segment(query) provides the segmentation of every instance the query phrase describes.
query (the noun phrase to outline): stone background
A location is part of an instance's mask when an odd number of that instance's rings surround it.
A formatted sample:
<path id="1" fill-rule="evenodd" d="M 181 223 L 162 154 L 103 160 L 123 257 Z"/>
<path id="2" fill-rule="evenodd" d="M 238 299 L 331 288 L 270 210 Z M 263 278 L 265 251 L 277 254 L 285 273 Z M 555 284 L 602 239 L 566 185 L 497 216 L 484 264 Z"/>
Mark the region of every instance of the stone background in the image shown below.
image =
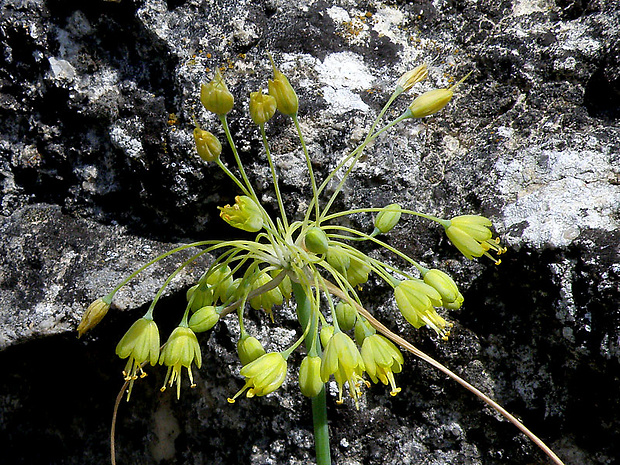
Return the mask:
<path id="1" fill-rule="evenodd" d="M 265 86 L 271 72 L 265 52 L 271 52 L 300 94 L 300 118 L 319 177 L 324 177 L 364 134 L 402 72 L 426 60 L 431 75 L 416 91 L 446 86 L 473 69 L 447 110 L 423 123 L 408 122 L 374 144 L 349 180 L 337 207 L 381 206 L 393 202 L 442 217 L 477 212 L 491 217 L 509 250 L 500 266 L 464 260 L 443 238 L 441 229 L 407 218 L 388 236 L 391 243 L 424 263 L 450 271 L 464 290 L 465 305 L 448 316 L 456 324 L 450 341 L 439 343 L 428 330 L 415 331 L 404 325 L 385 286 L 373 281 L 362 292 L 369 307 L 382 319 L 515 413 L 569 464 L 612 464 L 620 455 L 620 290 L 620 224 L 620 8 L 615 0 L 418 0 L 414 1 L 152 0 L 118 1 L 6 0 L 0 1 L 0 187 L 0 448 L 3 462 L 14 464 L 94 464 L 107 463 L 110 419 L 124 364 L 113 355 L 116 341 L 145 308 L 161 282 L 184 258 L 179 256 L 154 268 L 117 297 L 117 307 L 92 334 L 78 341 L 74 331 L 84 308 L 134 269 L 176 244 L 231 235 L 218 218 L 215 206 L 231 201 L 237 191 L 215 168 L 203 164 L 192 149 L 193 116 L 218 135 L 222 133 L 214 118 L 199 107 L 198 88 L 219 65 L 238 101 L 230 117 L 243 159 L 267 206 L 276 207 L 257 133 L 246 112 L 249 92 Z M 231 320 L 201 339 L 204 361 L 195 390 L 184 389 L 180 403 L 171 392 L 159 393 L 163 373 L 157 370 L 136 386 L 131 403 L 121 405 L 117 439 L 119 464 L 303 464 L 314 458 L 308 404 L 291 381 L 271 396 L 228 404 L 225 399 L 242 386 L 233 350 L 237 328 Z M 334 464 L 520 464 L 547 463 L 534 446 L 470 394 L 410 356 L 397 380 L 403 391 L 392 399 L 381 385 L 368 390 L 359 409 L 329 401 Z M 309 192 L 304 163 L 289 121 L 278 115 L 268 129 L 291 216 L 303 210 Z M 203 261 L 173 282 L 156 315 L 164 334 L 174 327 L 184 306 L 184 290 L 200 273 Z M 252 315 L 252 327 L 270 349 L 280 348 L 294 337 L 293 311 L 286 307 L 275 315 L 282 328 L 275 331 L 263 315 Z M 368 229 L 371 216 L 359 216 L 351 224 Z M 395 115 L 407 106 L 407 98 L 395 106 Z"/>

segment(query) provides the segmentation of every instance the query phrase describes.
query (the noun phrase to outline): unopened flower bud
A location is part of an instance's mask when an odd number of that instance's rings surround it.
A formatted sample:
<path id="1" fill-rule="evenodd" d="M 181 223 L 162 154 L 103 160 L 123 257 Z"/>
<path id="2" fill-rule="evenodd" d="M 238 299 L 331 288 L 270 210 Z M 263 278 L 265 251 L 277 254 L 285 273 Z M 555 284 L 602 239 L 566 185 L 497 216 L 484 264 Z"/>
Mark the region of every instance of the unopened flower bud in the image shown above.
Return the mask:
<path id="1" fill-rule="evenodd" d="M 328 341 L 330 340 L 333 335 L 334 331 L 334 327 L 330 325 L 327 325 L 322 327 L 319 334 L 321 343 L 324 349 L 327 345 Z"/>
<path id="2" fill-rule="evenodd" d="M 237 344 L 237 351 L 240 362 L 244 366 L 257 359 L 266 353 L 261 343 L 255 337 L 246 335 L 240 339 Z"/>
<path id="3" fill-rule="evenodd" d="M 352 330 L 356 322 L 357 316 L 357 310 L 353 306 L 346 302 L 340 301 L 335 308 L 336 315 L 339 326 L 341 330 L 346 331 Z"/>
<path id="4" fill-rule="evenodd" d="M 320 377 L 321 358 L 317 356 L 306 356 L 301 362 L 299 370 L 299 383 L 302 394 L 307 397 L 315 397 L 320 393 L 323 388 L 324 384 Z"/>
<path id="5" fill-rule="evenodd" d="M 327 252 L 329 243 L 328 239 L 325 233 L 321 228 L 317 227 L 311 227 L 306 233 L 304 238 L 304 242 L 306 250 L 316 254 L 323 254 Z"/>
<path id="6" fill-rule="evenodd" d="M 197 152 L 202 159 L 207 162 L 212 162 L 218 159 L 222 150 L 222 146 L 217 137 L 208 131 L 199 128 L 195 128 L 193 133 Z"/>
<path id="7" fill-rule="evenodd" d="M 358 316 L 354 328 L 354 335 L 356 343 L 361 346 L 366 338 L 367 337 L 376 333 L 375 327 L 372 327 L 368 320 L 362 316 Z"/>
<path id="8" fill-rule="evenodd" d="M 443 271 L 436 269 L 431 269 L 424 273 L 423 279 L 425 283 L 433 287 L 441 295 L 443 307 L 449 309 L 456 309 L 460 308 L 464 300 L 464 299 L 453 279 Z"/>
<path id="9" fill-rule="evenodd" d="M 79 338 L 88 331 L 95 327 L 106 315 L 110 307 L 110 303 L 106 302 L 103 298 L 99 298 L 92 302 L 83 315 L 77 329 Z"/>
<path id="10" fill-rule="evenodd" d="M 221 210 L 220 217 L 232 226 L 250 232 L 258 232 L 263 226 L 263 219 L 262 212 L 257 204 L 249 196 L 235 196 L 235 203 L 233 206 L 227 205 L 224 207 L 217 207 Z"/>
<path id="11" fill-rule="evenodd" d="M 401 215 L 401 208 L 399 204 L 394 203 L 387 206 L 381 211 L 378 213 L 374 224 L 378 234 L 379 232 L 384 234 L 388 232 L 397 224 L 400 219 Z"/>
<path id="12" fill-rule="evenodd" d="M 422 64 L 411 70 L 406 72 L 401 76 L 397 82 L 397 89 L 400 87 L 402 91 L 406 91 L 410 89 L 417 83 L 422 81 L 427 78 L 428 74 L 428 68 L 426 64 Z"/>
<path id="13" fill-rule="evenodd" d="M 351 259 L 346 250 L 341 247 L 335 246 L 329 246 L 325 257 L 328 263 L 341 274 L 346 276 L 346 271 L 348 267 L 349 269 Z"/>
<path id="14" fill-rule="evenodd" d="M 356 286 L 360 285 L 364 283 L 368 280 L 369 274 L 371 270 L 370 266 L 364 261 L 360 259 L 352 257 L 351 260 L 350 265 L 347 269 L 347 279 L 352 286 Z"/>
<path id="15" fill-rule="evenodd" d="M 261 91 L 250 93 L 249 111 L 251 117 L 255 124 L 259 125 L 259 126 L 265 123 L 273 117 L 277 108 L 277 103 L 274 96 L 265 94 Z"/>
<path id="16" fill-rule="evenodd" d="M 285 75 L 277 69 L 270 55 L 274 74 L 274 79 L 268 81 L 268 86 L 269 94 L 275 98 L 277 103 L 277 109 L 282 113 L 289 116 L 297 115 L 298 109 L 298 97 Z"/>
<path id="17" fill-rule="evenodd" d="M 212 329 L 219 320 L 219 315 L 216 310 L 214 306 L 206 306 L 199 309 L 190 317 L 189 324 L 189 328 L 196 333 L 208 331 L 208 330 Z"/>
<path id="18" fill-rule="evenodd" d="M 417 97 L 410 105 L 408 110 L 411 118 L 420 118 L 434 114 L 444 108 L 451 100 L 456 89 L 471 73 L 470 72 L 458 82 L 449 88 L 447 89 L 435 89 L 424 93 Z"/>
<path id="19" fill-rule="evenodd" d="M 201 84 L 201 94 L 200 98 L 202 103 L 207 110 L 219 115 L 224 115 L 231 111 L 234 104 L 234 97 L 229 91 L 219 70 L 217 70 L 213 79 L 207 84 Z"/>

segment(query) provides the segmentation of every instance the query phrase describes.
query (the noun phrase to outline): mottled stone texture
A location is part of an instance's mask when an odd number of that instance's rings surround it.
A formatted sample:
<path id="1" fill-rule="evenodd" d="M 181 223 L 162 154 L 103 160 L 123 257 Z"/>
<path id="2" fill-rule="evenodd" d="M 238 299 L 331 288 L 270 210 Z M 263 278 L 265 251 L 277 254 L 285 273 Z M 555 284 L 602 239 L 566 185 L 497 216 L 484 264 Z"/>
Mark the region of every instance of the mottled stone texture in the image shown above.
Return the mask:
<path id="1" fill-rule="evenodd" d="M 0 448 L 3 462 L 14 464 L 104 464 L 108 459 L 108 428 L 123 365 L 113 354 L 116 341 L 145 307 L 167 275 L 189 254 L 163 262 L 118 296 L 117 307 L 91 335 L 77 341 L 74 330 L 84 308 L 134 269 L 178 243 L 233 236 L 217 217 L 215 206 L 230 201 L 238 191 L 215 167 L 205 166 L 192 150 L 193 117 L 221 137 L 221 127 L 198 104 L 198 87 L 219 65 L 238 100 L 230 118 L 244 162 L 267 206 L 276 208 L 258 135 L 246 112 L 249 92 L 264 86 L 270 72 L 266 52 L 271 52 L 300 94 L 300 119 L 319 179 L 324 177 L 361 138 L 402 72 L 425 60 L 431 65 L 429 78 L 416 92 L 447 85 L 473 69 L 447 110 L 423 123 L 408 122 L 376 141 L 346 184 L 336 207 L 381 206 L 396 201 L 407 207 L 446 217 L 470 212 L 491 216 L 509 250 L 500 266 L 464 260 L 446 241 L 437 227 L 407 218 L 386 239 L 423 263 L 450 271 L 462 287 L 466 305 L 448 316 L 455 324 L 451 340 L 439 343 L 428 330 L 413 331 L 398 318 L 388 288 L 373 280 L 362 295 L 374 313 L 515 413 L 569 464 L 613 464 L 620 455 L 620 309 L 619 211 L 620 206 L 620 15 L 617 0 L 421 0 L 411 1 L 155 0 L 87 1 L 4 0 L 0 5 L 0 187 L 0 347 Z M 273 395 L 229 405 L 225 399 L 242 386 L 233 349 L 238 329 L 231 319 L 201 339 L 204 361 L 195 390 L 184 389 L 181 401 L 159 390 L 163 373 L 154 369 L 135 388 L 131 403 L 120 406 L 117 439 L 119 464 L 306 464 L 314 459 L 308 403 L 291 381 Z M 393 399 L 381 385 L 368 390 L 358 412 L 351 403 L 329 403 L 334 464 L 513 464 L 546 463 L 540 452 L 522 435 L 468 393 L 426 365 L 407 356 L 405 370 L 397 379 L 403 391 Z M 278 115 L 268 128 L 290 215 L 303 211 L 310 191 L 303 160 L 289 120 Z M 184 288 L 202 272 L 198 265 L 176 280 L 156 310 L 164 336 L 177 323 L 184 305 Z M 274 316 L 285 327 L 275 331 L 265 315 L 251 314 L 250 325 L 270 349 L 281 348 L 295 338 L 293 311 L 286 307 Z M 350 220 L 357 228 L 370 228 L 370 215 Z M 405 109 L 405 98 L 390 117 Z"/>

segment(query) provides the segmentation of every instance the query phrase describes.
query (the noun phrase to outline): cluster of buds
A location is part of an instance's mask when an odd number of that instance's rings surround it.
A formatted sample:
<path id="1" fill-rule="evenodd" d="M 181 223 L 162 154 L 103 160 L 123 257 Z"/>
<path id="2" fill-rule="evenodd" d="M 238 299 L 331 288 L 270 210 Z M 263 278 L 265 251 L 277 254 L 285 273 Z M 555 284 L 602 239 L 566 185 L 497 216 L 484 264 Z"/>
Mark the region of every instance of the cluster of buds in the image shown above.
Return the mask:
<path id="1" fill-rule="evenodd" d="M 280 217 L 274 221 L 262 205 L 247 177 L 226 120 L 236 101 L 218 70 L 210 82 L 201 86 L 200 100 L 206 110 L 218 116 L 236 162 L 237 175 L 221 161 L 222 145 L 216 136 L 195 123 L 194 140 L 197 154 L 207 163 L 216 163 L 242 191 L 233 204 L 219 207 L 221 219 L 234 228 L 257 235 L 254 240 L 202 241 L 179 248 L 202 247 L 197 256 L 212 252 L 218 256 L 197 283 L 187 291 L 187 306 L 180 323 L 161 348 L 158 328 L 153 319 L 153 309 L 161 291 L 143 318 L 134 323 L 118 344 L 116 351 L 120 358 L 128 359 L 123 373 L 131 391 L 134 381 L 145 375 L 143 368 L 147 363 L 165 365 L 168 369 L 162 390 L 175 385 L 179 397 L 184 367 L 191 387 L 195 385 L 192 369 L 202 366 L 201 349 L 196 335 L 210 330 L 223 318 L 231 314 L 238 315 L 241 336 L 236 345 L 245 385 L 228 401 L 232 403 L 243 394 L 247 397 L 264 396 L 277 390 L 286 379 L 289 355 L 305 341 L 307 352 L 300 365 L 298 379 L 300 390 L 305 396 L 316 397 L 333 376 L 338 388 L 338 404 L 346 391 L 358 406 L 362 388 L 373 382 L 389 386 L 391 396 L 399 392 L 394 375 L 401 372 L 404 361 L 402 353 L 361 306 L 358 292 L 372 273 L 392 286 L 397 307 L 402 315 L 414 328 L 428 327 L 447 340 L 451 326 L 437 311 L 461 308 L 464 298 L 453 279 L 442 270 L 426 268 L 379 239 L 394 229 L 404 215 L 413 215 L 437 222 L 444 227 L 448 239 L 468 258 L 487 256 L 499 263 L 495 256 L 505 251 L 493 237 L 490 221 L 484 217 L 468 215 L 445 220 L 405 209 L 395 202 L 382 208 L 361 209 L 329 214 L 329 210 L 344 181 L 368 144 L 386 130 L 405 119 L 429 116 L 443 109 L 466 77 L 450 88 L 426 92 L 417 97 L 400 117 L 376 132 L 375 127 L 395 99 L 428 76 L 428 67 L 422 65 L 404 74 L 397 83 L 394 93 L 376 120 L 364 142 L 345 159 L 350 166 L 324 209 L 320 212 L 318 196 L 346 163 L 340 164 L 318 188 L 312 170 L 312 166 L 297 119 L 299 100 L 287 77 L 278 70 L 270 56 L 273 72 L 267 94 L 260 90 L 249 94 L 249 115 L 261 131 L 280 209 Z M 289 224 L 264 128 L 277 111 L 295 120 L 314 193 L 304 219 Z M 268 352 L 257 338 L 247 333 L 242 322 L 248 308 L 265 311 L 275 323 L 274 311 L 295 294 L 303 334 L 292 346 L 282 351 Z M 387 265 L 354 247 L 355 241 L 368 241 L 385 248 L 417 270 L 414 275 Z M 80 336 L 99 322 L 110 308 L 113 295 L 125 282 L 109 295 L 94 302 L 88 309 L 78 329 Z M 353 213 L 376 213 L 373 232 L 367 233 L 331 223 L 336 219 Z M 321 293 L 329 303 L 329 314 L 323 315 Z M 165 253 L 151 263 L 170 255 Z M 181 266 L 165 283 L 170 282 Z"/>

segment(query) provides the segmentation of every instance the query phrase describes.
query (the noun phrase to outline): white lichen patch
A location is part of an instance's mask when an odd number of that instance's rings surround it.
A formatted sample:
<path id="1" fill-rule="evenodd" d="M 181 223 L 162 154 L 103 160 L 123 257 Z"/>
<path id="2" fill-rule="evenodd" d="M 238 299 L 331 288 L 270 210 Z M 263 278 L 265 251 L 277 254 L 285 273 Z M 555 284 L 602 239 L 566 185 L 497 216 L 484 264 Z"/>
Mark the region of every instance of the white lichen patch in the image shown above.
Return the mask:
<path id="1" fill-rule="evenodd" d="M 546 147 L 536 146 L 523 149 L 518 157 L 511 160 L 500 159 L 495 166 L 500 175 L 499 189 L 509 200 L 503 211 L 505 228 L 509 229 L 514 226 L 527 224 L 520 238 L 506 238 L 516 244 L 519 240 L 536 247 L 546 246 L 561 247 L 568 245 L 587 229 L 600 229 L 612 231 L 620 226 L 614 218 L 620 208 L 620 186 L 614 181 L 617 175 L 610 161 L 609 148 L 600 147 L 596 150 L 588 149 L 588 141 L 581 141 L 581 148 L 573 147 L 562 150 L 556 149 L 552 140 Z"/>
<path id="2" fill-rule="evenodd" d="M 327 55 L 323 62 L 318 62 L 316 66 L 320 82 L 323 84 L 321 88 L 324 98 L 330 105 L 331 109 L 336 113 L 341 114 L 351 110 L 359 110 L 366 112 L 369 108 L 360 97 L 359 92 L 370 88 L 375 79 L 359 55 L 349 52 L 340 52 Z"/>

